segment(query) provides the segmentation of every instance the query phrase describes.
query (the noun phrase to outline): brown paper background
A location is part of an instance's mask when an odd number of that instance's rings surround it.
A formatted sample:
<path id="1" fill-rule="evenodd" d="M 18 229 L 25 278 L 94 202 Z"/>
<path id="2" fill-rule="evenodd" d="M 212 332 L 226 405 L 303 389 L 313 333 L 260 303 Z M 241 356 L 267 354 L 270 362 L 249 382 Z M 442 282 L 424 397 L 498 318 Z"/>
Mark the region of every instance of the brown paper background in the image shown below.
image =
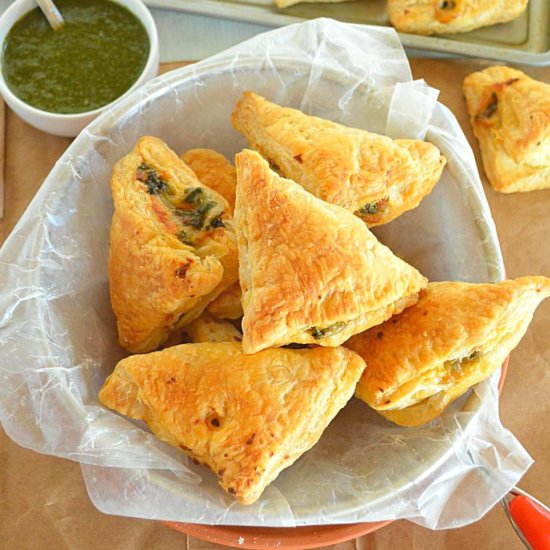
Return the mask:
<path id="1" fill-rule="evenodd" d="M 202 549 L 220 547 L 181 534 L 155 522 L 104 515 L 95 509 L 88 498 L 79 465 L 71 461 L 38 454 L 16 446 L 0 428 L 0 549 L 107 549 L 168 550 L 185 548 Z M 520 440 L 536 461 L 521 483 L 521 487 L 546 503 L 550 502 L 550 438 L 547 433 L 550 422 L 550 299 L 540 307 L 526 336 L 512 355 L 500 405 L 502 421 Z M 550 276 L 550 190 L 523 194 L 501 195 L 494 192 L 484 179 L 484 186 L 497 227 L 509 277 L 536 274 Z M 4 241 L 55 162 L 69 144 L 69 139 L 50 136 L 32 128 L 7 109 L 5 164 L 5 217 L 0 222 L 0 244 Z M 461 529 L 433 532 L 404 521 L 397 521 L 375 533 L 331 547 L 338 550 L 365 549 L 395 550 L 406 549 L 523 549 L 500 507 L 496 506 L 479 522 Z M 432 86 L 441 90 L 440 100 L 454 112 L 474 149 L 479 165 L 479 152 L 470 128 L 460 86 L 465 75 L 488 64 L 477 61 L 412 59 L 414 78 L 423 78 Z M 526 70 L 527 74 L 550 83 L 550 68 Z M 179 65 L 173 64 L 162 67 L 167 71 Z"/>

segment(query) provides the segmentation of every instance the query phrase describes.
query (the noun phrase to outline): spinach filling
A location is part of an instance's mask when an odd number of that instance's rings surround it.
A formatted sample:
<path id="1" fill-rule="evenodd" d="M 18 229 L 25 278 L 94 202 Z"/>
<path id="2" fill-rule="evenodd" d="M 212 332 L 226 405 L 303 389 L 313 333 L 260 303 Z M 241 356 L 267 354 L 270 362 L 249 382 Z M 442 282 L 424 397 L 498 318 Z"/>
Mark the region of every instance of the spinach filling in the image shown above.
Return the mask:
<path id="1" fill-rule="evenodd" d="M 496 111 L 497 111 L 498 105 L 498 97 L 496 93 L 492 92 L 490 99 L 485 109 L 482 113 L 481 116 L 484 118 L 491 118 Z"/>
<path id="2" fill-rule="evenodd" d="M 322 328 L 315 326 L 310 328 L 308 331 L 315 340 L 318 340 L 335 335 L 343 330 L 348 323 L 342 322 L 338 322 L 333 324 L 326 327 Z"/>
<path id="3" fill-rule="evenodd" d="M 456 8 L 456 2 L 453 0 L 444 0 L 439 3 L 439 8 L 442 9 L 446 9 L 451 10 Z"/>
<path id="4" fill-rule="evenodd" d="M 221 218 L 221 213 L 208 220 L 208 215 L 218 204 L 211 198 L 207 189 L 198 187 L 191 190 L 184 199 L 184 202 L 194 206 L 194 209 L 189 210 L 177 208 L 175 212 L 184 225 L 188 225 L 198 230 L 213 228 L 226 227 Z"/>
<path id="5" fill-rule="evenodd" d="M 467 356 L 464 357 L 445 362 L 445 367 L 454 370 L 460 370 L 464 362 L 473 361 L 481 357 L 482 353 L 480 351 L 476 350 L 472 352 Z"/>
<path id="6" fill-rule="evenodd" d="M 177 233 L 177 237 L 182 243 L 192 246 L 196 231 L 226 227 L 222 219 L 223 210 L 207 188 L 198 187 L 191 188 L 186 195 L 181 206 L 177 207 L 166 197 L 166 193 L 172 193 L 168 184 L 152 166 L 142 162 L 138 167 L 136 173 L 136 179 L 145 185 L 148 193 L 162 198 L 166 204 L 184 227 Z"/>
<path id="7" fill-rule="evenodd" d="M 194 210 L 175 209 L 175 213 L 183 224 L 189 226 L 193 227 L 195 229 L 199 230 L 204 228 L 205 219 L 208 213 L 217 203 L 211 202 L 207 202 Z"/>
<path id="8" fill-rule="evenodd" d="M 389 199 L 385 198 L 378 201 L 374 201 L 366 204 L 356 211 L 355 214 L 361 216 L 369 216 L 377 214 L 383 211 L 388 200 Z"/>
<path id="9" fill-rule="evenodd" d="M 191 246 L 193 246 L 193 242 L 191 238 L 185 230 L 182 230 L 178 232 L 177 236 L 178 240 L 184 244 Z"/>
<path id="10" fill-rule="evenodd" d="M 146 185 L 148 194 L 157 195 L 169 191 L 169 187 L 166 181 L 159 176 L 157 171 L 149 165 L 145 163 L 143 163 L 138 166 L 136 174 L 136 179 Z"/>

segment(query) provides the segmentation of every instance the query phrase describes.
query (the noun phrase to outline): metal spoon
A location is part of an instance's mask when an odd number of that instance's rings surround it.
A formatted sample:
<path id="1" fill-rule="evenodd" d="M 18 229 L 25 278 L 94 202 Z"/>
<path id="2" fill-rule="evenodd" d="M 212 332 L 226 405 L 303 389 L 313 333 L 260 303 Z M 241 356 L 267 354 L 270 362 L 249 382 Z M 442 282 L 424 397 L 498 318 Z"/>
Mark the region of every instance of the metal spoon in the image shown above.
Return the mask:
<path id="1" fill-rule="evenodd" d="M 36 2 L 42 11 L 54 31 L 60 30 L 64 24 L 64 20 L 61 14 L 56 6 L 52 0 L 36 0 Z"/>

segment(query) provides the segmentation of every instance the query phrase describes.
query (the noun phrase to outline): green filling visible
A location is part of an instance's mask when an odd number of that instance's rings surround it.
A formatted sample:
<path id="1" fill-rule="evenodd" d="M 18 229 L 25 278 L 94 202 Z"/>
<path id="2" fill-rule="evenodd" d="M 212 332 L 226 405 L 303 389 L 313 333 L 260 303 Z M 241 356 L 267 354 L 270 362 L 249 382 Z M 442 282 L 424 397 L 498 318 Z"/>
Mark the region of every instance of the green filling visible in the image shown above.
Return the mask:
<path id="1" fill-rule="evenodd" d="M 444 0 L 440 2 L 439 7 L 441 9 L 447 9 L 451 10 L 455 8 L 456 6 L 456 2 L 453 0 Z"/>
<path id="2" fill-rule="evenodd" d="M 143 163 L 138 166 L 136 174 L 136 179 L 146 185 L 148 194 L 157 195 L 169 191 L 169 187 L 166 181 L 159 176 L 157 171 L 146 163 Z"/>
<path id="3" fill-rule="evenodd" d="M 317 327 L 315 326 L 310 328 L 308 331 L 315 340 L 318 340 L 335 335 L 343 330 L 348 323 L 342 322 L 338 322 L 323 328 Z"/>
<path id="4" fill-rule="evenodd" d="M 210 201 L 201 205 L 194 210 L 189 210 L 175 209 L 175 213 L 184 225 L 190 226 L 198 230 L 204 229 L 205 221 L 207 215 L 210 210 L 216 206 L 215 202 Z"/>
<path id="5" fill-rule="evenodd" d="M 482 115 L 483 118 L 490 118 L 497 111 L 498 105 L 498 97 L 496 93 L 492 92 L 489 102 L 487 106 L 483 112 Z"/>
<path id="6" fill-rule="evenodd" d="M 193 246 L 193 243 L 189 235 L 188 235 L 186 231 L 182 230 L 177 234 L 178 241 L 179 240 L 184 244 L 191 246 Z"/>
<path id="7" fill-rule="evenodd" d="M 136 173 L 136 179 L 145 185 L 149 194 L 158 196 L 170 210 L 177 219 L 184 227 L 177 234 L 177 238 L 184 244 L 193 246 L 197 232 L 225 227 L 222 217 L 223 213 L 223 206 L 218 203 L 213 195 L 207 188 L 198 187 L 190 188 L 179 207 L 176 207 L 170 199 L 165 195 L 173 193 L 168 184 L 152 166 L 142 162 L 138 167 Z"/>
<path id="8" fill-rule="evenodd" d="M 200 205 L 204 203 L 206 194 L 204 189 L 200 187 L 192 189 L 187 195 L 184 200 L 187 203 L 191 204 Z"/>
<path id="9" fill-rule="evenodd" d="M 445 367 L 456 371 L 460 370 L 464 362 L 473 361 L 481 357 L 482 353 L 477 350 L 475 350 L 467 356 L 457 359 L 445 362 Z"/>
<path id="10" fill-rule="evenodd" d="M 363 206 L 355 212 L 356 215 L 363 216 L 373 215 L 378 213 L 382 211 L 384 205 L 387 201 L 387 199 L 381 199 L 381 200 L 368 203 Z"/>
<path id="11" fill-rule="evenodd" d="M 214 228 L 225 227 L 225 225 L 221 218 L 221 215 L 212 219 L 210 223 L 210 227 Z"/>
<path id="12" fill-rule="evenodd" d="M 223 227 L 225 226 L 221 218 L 222 212 L 208 218 L 209 213 L 219 205 L 213 198 L 207 189 L 200 187 L 192 189 L 187 195 L 184 200 L 185 203 L 193 205 L 195 208 L 191 210 L 176 209 L 176 213 L 184 225 L 188 225 L 198 230 Z"/>

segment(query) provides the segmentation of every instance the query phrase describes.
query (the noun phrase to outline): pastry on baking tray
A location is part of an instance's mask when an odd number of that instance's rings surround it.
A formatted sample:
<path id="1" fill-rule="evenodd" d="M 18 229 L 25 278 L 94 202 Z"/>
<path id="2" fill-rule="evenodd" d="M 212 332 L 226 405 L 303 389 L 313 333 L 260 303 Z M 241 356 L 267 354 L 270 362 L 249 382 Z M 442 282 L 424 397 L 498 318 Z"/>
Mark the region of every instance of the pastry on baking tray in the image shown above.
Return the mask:
<path id="1" fill-rule="evenodd" d="M 111 303 L 116 316 L 120 344 L 131 352 L 146 352 L 156 349 L 172 333 L 198 316 L 212 300 L 238 279 L 238 262 L 236 242 L 227 202 L 217 193 L 204 186 L 189 167 L 158 138 L 142 137 L 131 152 L 114 166 L 111 184 L 115 210 L 111 226 L 109 268 Z"/>
<path id="2" fill-rule="evenodd" d="M 404 426 L 420 425 L 434 419 L 451 403 L 475 384 L 485 379 L 500 367 L 508 355 L 517 345 L 526 331 L 536 308 L 543 299 L 550 296 L 550 279 L 545 277 L 525 277 L 494 284 L 472 284 L 457 282 L 430 283 L 417 303 L 383 324 L 352 338 L 346 345 L 364 358 L 367 366 L 356 390 L 356 395 L 389 420 Z"/>
<path id="3" fill-rule="evenodd" d="M 279 106 L 254 93 L 246 92 L 238 103 L 232 115 L 233 126 L 245 136 L 250 146 L 260 152 L 282 176 L 292 179 L 319 198 L 347 209 L 361 218 L 370 226 L 383 224 L 416 207 L 431 190 L 440 178 L 446 161 L 434 145 L 420 140 L 395 140 L 359 129 L 350 128 L 327 120 L 307 115 L 298 110 Z"/>
<path id="4" fill-rule="evenodd" d="M 520 16 L 527 6 L 529 0 L 387 0 L 387 10 L 390 22 L 398 31 L 423 35 L 467 32 L 485 26 L 508 22 Z"/>
<path id="5" fill-rule="evenodd" d="M 240 342 L 242 339 L 242 334 L 231 322 L 224 320 L 214 318 L 205 311 L 199 317 L 184 327 L 182 336 L 185 341 L 191 343 L 218 342 Z"/>
<path id="6" fill-rule="evenodd" d="M 417 301 L 419 291 L 428 282 L 418 271 L 396 256 L 376 239 L 363 222 L 344 209 L 318 199 L 294 182 L 283 178 L 271 171 L 267 162 L 256 152 L 245 150 L 236 156 L 237 177 L 238 181 L 235 214 L 235 224 L 239 249 L 240 282 L 243 293 L 243 349 L 245 353 L 254 353 L 265 348 L 295 343 L 337 346 L 353 335 L 382 322 Z"/>
<path id="7" fill-rule="evenodd" d="M 208 466 L 217 474 L 221 487 L 243 504 L 251 504 L 258 499 L 267 485 L 318 441 L 325 428 L 352 396 L 357 382 L 365 366 L 363 359 L 345 348 L 285 349 L 269 349 L 253 355 L 243 355 L 240 343 L 205 343 L 180 345 L 149 354 L 133 356 L 120 361 L 98 395 L 102 404 L 130 417 L 143 420 L 159 438 L 183 450 L 192 457 Z"/>
<path id="8" fill-rule="evenodd" d="M 550 85 L 530 78 L 521 71 L 502 66 L 495 66 L 470 74 L 464 81 L 464 92 L 475 136 L 479 141 L 482 159 L 486 175 L 494 189 L 505 193 L 550 188 Z"/>
<path id="9" fill-rule="evenodd" d="M 274 2 L 278 8 L 284 8 L 300 3 L 339 3 L 347 1 L 352 1 L 350 0 L 274 0 Z"/>
<path id="10" fill-rule="evenodd" d="M 207 311 L 213 316 L 219 319 L 229 319 L 233 320 L 238 319 L 243 316 L 243 310 L 241 300 L 242 293 L 239 282 L 237 282 L 232 285 L 209 304 Z"/>
<path id="11" fill-rule="evenodd" d="M 193 170 L 198 178 L 202 183 L 220 194 L 226 199 L 233 212 L 235 200 L 236 174 L 234 166 L 221 154 L 214 150 L 210 149 L 191 149 L 181 155 L 182 160 Z"/>

